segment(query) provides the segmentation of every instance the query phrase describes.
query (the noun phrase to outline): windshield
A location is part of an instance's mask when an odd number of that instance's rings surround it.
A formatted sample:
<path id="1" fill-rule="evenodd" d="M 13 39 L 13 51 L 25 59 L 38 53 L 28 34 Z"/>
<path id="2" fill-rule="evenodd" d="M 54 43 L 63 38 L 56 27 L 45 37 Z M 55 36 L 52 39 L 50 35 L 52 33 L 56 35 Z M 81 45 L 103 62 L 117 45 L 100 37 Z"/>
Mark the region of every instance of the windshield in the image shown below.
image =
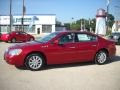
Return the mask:
<path id="1" fill-rule="evenodd" d="M 55 37 L 59 34 L 59 32 L 55 32 L 53 33 L 52 33 L 46 36 L 36 39 L 36 41 L 40 42 L 44 42 L 42 43 L 47 42 Z"/>

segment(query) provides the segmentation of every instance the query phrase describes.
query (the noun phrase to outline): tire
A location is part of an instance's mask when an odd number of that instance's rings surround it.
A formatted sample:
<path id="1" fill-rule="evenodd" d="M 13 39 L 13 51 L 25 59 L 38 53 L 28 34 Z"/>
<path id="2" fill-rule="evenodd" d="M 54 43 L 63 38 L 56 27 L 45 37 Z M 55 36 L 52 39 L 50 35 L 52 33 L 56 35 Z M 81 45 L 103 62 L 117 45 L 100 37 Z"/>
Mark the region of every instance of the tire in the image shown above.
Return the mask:
<path id="1" fill-rule="evenodd" d="M 106 52 L 102 50 L 98 52 L 95 57 L 95 63 L 99 65 L 101 65 L 107 63 L 108 59 L 108 57 L 107 52 Z"/>
<path id="2" fill-rule="evenodd" d="M 16 41 L 15 37 L 14 39 L 13 37 L 11 40 L 11 43 L 15 43 Z"/>
<path id="3" fill-rule="evenodd" d="M 40 54 L 34 53 L 29 55 L 28 55 L 25 61 L 27 61 L 25 63 L 26 67 L 33 71 L 35 71 L 39 70 L 43 67 L 44 63 L 44 59 Z"/>
<path id="4" fill-rule="evenodd" d="M 118 40 L 118 45 L 120 45 L 120 37 Z"/>
<path id="5" fill-rule="evenodd" d="M 30 39 L 29 41 L 33 41 L 35 39 L 31 38 Z"/>

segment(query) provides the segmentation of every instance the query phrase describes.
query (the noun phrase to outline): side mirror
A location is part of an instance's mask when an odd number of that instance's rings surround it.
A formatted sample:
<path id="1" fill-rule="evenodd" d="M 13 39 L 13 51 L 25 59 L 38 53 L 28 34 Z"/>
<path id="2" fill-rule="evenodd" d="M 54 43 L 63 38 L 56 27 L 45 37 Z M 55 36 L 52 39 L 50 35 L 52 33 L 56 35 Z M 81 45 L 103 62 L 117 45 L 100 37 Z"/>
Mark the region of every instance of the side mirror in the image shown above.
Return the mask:
<path id="1" fill-rule="evenodd" d="M 52 43 L 55 44 L 62 46 L 65 44 L 59 41 L 60 40 L 56 40 Z"/>
<path id="2" fill-rule="evenodd" d="M 55 44 L 59 44 L 59 40 L 56 40 L 52 43 Z"/>
<path id="3" fill-rule="evenodd" d="M 16 33 L 17 36 L 19 33 Z"/>

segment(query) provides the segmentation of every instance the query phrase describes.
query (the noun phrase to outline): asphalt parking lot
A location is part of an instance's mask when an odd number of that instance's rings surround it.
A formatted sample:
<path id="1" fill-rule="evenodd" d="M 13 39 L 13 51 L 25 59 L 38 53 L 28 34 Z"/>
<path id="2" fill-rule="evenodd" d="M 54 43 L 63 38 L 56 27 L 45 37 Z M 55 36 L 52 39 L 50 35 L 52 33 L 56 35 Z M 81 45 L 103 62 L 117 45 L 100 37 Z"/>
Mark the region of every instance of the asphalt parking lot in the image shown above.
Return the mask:
<path id="1" fill-rule="evenodd" d="M 11 65 L 8 65 L 3 59 L 3 54 L 5 50 L 8 46 L 12 45 L 14 44 L 8 43 L 0 42 L 0 90 L 120 90 L 120 46 L 116 46 L 117 50 L 116 56 L 114 57 L 110 63 L 103 65 L 98 65 L 91 63 L 79 63 L 75 64 L 59 65 L 46 66 L 43 70 L 39 71 L 33 71 L 27 70 L 23 68 L 19 69 Z"/>

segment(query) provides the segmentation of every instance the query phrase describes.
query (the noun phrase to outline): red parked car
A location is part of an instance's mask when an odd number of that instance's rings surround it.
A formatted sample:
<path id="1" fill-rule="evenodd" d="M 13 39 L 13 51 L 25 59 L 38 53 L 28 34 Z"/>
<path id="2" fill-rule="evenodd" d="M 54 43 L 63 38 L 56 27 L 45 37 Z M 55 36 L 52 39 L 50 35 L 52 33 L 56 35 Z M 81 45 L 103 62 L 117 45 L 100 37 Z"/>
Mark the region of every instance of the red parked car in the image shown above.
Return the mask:
<path id="1" fill-rule="evenodd" d="M 14 43 L 17 42 L 21 42 L 22 40 L 22 42 L 34 40 L 34 37 L 31 35 L 21 31 L 13 31 L 11 32 L 6 34 L 2 34 L 1 36 L 1 40 L 6 42 L 10 42 Z"/>
<path id="2" fill-rule="evenodd" d="M 0 42 L 1 40 L 1 32 L 0 34 Z"/>
<path id="3" fill-rule="evenodd" d="M 18 44 L 15 45 L 10 47 L 5 51 L 4 55 L 4 59 L 5 59 L 7 63 L 17 66 L 24 66 L 24 65 L 28 68 L 32 70 L 37 70 L 41 69 L 44 65 L 49 64 L 58 64 L 71 63 L 80 62 L 95 61 L 95 63 L 100 64 L 106 64 L 104 63 L 108 62 L 109 58 L 115 55 L 116 51 L 115 43 L 112 41 L 107 40 L 101 37 L 91 33 L 85 32 L 70 32 L 64 31 L 66 32 L 55 32 L 48 35 L 44 37 L 34 41 Z"/>

